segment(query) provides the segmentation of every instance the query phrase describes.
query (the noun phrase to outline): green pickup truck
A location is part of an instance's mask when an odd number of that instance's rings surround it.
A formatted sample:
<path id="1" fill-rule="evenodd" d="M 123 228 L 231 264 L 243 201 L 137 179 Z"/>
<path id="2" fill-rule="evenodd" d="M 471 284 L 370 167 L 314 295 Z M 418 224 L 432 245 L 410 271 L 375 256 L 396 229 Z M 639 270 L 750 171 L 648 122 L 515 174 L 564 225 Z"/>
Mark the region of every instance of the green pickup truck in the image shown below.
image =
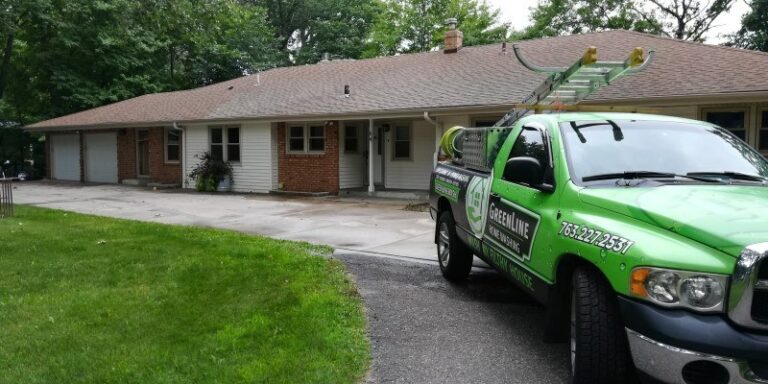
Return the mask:
<path id="1" fill-rule="evenodd" d="M 439 163 L 431 176 L 430 213 L 436 221 L 435 239 L 440 269 L 445 278 L 455 283 L 469 278 L 475 254 L 546 306 L 545 341 L 570 343 L 572 383 L 621 383 L 642 380 L 689 384 L 768 383 L 768 160 L 731 133 L 706 122 L 652 115 L 612 113 L 531 114 L 510 126 L 466 131 L 461 156 Z"/>

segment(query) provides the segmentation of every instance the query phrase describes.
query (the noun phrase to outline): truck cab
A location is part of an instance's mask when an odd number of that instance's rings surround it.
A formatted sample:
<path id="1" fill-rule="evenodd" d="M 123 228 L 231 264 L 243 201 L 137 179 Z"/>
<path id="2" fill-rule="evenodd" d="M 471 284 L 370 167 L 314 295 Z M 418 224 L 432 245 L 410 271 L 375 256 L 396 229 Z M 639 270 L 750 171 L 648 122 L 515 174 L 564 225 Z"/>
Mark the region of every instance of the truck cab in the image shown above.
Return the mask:
<path id="1" fill-rule="evenodd" d="M 441 273 L 453 283 L 467 279 L 476 255 L 547 307 L 546 339 L 570 345 L 573 383 L 610 383 L 635 382 L 638 378 L 683 384 L 768 383 L 768 161 L 730 132 L 708 123 L 665 116 L 613 113 L 562 113 L 531 115 L 518 120 L 513 126 L 488 128 L 483 134 L 465 141 L 463 161 L 449 160 L 438 164 L 431 177 L 430 212 L 436 223 L 435 239 Z"/>

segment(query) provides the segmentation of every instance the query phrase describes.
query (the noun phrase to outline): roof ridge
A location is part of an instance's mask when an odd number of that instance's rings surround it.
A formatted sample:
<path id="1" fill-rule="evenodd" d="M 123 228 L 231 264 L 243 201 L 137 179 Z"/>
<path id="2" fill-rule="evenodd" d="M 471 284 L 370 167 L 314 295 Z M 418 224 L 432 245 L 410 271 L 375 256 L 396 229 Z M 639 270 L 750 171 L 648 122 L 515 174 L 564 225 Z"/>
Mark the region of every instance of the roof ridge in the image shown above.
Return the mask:
<path id="1" fill-rule="evenodd" d="M 624 32 L 662 40 L 688 44 L 696 46 L 722 49 L 735 52 L 748 53 L 764 56 L 768 56 L 768 52 L 763 52 L 761 51 L 743 48 L 727 46 L 718 44 L 711 44 L 704 42 L 698 42 L 678 39 L 673 37 L 659 35 L 631 30 L 621 29 L 617 29 L 604 32 Z"/>

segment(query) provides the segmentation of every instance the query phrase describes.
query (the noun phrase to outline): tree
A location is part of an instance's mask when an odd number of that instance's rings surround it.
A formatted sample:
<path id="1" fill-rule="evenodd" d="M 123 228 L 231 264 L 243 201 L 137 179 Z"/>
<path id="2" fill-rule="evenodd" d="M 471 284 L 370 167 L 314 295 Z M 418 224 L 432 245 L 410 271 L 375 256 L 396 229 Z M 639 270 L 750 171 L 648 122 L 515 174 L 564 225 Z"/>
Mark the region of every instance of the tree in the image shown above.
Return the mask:
<path id="1" fill-rule="evenodd" d="M 737 33 L 731 36 L 731 40 L 728 45 L 749 49 L 768 52 L 768 0 L 754 0 L 749 3 L 750 11 L 742 17 L 742 26 Z"/>
<path id="2" fill-rule="evenodd" d="M 722 14 L 730 9 L 735 0 L 714 0 L 710 1 L 692 0 L 647 0 L 655 6 L 648 9 L 639 8 L 639 11 L 645 20 L 661 20 L 664 33 L 677 39 L 704 42 L 704 35 L 713 28 L 715 20 Z"/>
<path id="3" fill-rule="evenodd" d="M 658 22 L 643 19 L 637 11 L 634 2 L 626 0 L 543 0 L 533 10 L 531 17 L 532 25 L 524 31 L 520 37 L 524 39 L 547 37 L 568 34 L 577 34 L 616 29 L 623 29 L 654 33 L 660 32 L 661 26 Z"/>
<path id="4" fill-rule="evenodd" d="M 531 15 L 532 24 L 523 34 L 522 38 L 531 38 L 592 32 L 615 29 L 625 29 L 643 32 L 661 34 L 683 40 L 703 41 L 705 34 L 711 30 L 717 18 L 729 9 L 735 0 L 713 0 L 709 1 L 691 0 L 650 0 L 646 1 L 622 0 L 541 0 Z"/>
<path id="5" fill-rule="evenodd" d="M 499 22 L 499 11 L 490 7 L 485 1 L 471 0 L 386 0 L 387 11 L 381 13 L 374 24 L 364 56 L 371 57 L 404 53 L 423 52 L 437 49 L 442 45 L 444 32 L 446 28 L 445 21 L 450 18 L 457 18 L 459 27 L 464 35 L 464 46 L 487 44 L 506 40 L 510 26 Z"/>
<path id="6" fill-rule="evenodd" d="M 282 65 L 314 63 L 320 61 L 325 53 L 337 58 L 357 58 L 361 57 L 364 44 L 376 15 L 382 11 L 382 4 L 377 0 L 246 0 L 250 3 L 267 9 L 269 21 L 274 29 L 276 48 L 282 52 Z"/>
<path id="7" fill-rule="evenodd" d="M 0 36 L 5 42 L 10 31 L 14 31 L 11 54 L 5 56 L 6 67 L 2 69 L 2 76 L 6 81 L 0 107 L 0 121 L 14 121 L 21 124 L 74 112 L 148 93 L 190 88 L 225 80 L 275 66 L 277 52 L 274 48 L 273 33 L 264 9 L 232 0 L 9 0 L 0 7 L 15 11 L 1 14 Z"/>

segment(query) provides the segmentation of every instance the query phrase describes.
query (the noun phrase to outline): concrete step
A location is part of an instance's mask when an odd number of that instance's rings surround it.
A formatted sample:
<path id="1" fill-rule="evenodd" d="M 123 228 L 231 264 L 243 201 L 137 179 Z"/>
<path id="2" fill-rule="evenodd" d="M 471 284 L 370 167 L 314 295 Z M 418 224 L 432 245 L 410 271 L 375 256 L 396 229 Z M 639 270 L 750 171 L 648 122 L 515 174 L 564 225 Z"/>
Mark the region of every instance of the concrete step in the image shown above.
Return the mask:
<path id="1" fill-rule="evenodd" d="M 141 186 L 145 186 L 149 183 L 149 179 L 123 179 L 122 184 L 126 185 Z"/>

